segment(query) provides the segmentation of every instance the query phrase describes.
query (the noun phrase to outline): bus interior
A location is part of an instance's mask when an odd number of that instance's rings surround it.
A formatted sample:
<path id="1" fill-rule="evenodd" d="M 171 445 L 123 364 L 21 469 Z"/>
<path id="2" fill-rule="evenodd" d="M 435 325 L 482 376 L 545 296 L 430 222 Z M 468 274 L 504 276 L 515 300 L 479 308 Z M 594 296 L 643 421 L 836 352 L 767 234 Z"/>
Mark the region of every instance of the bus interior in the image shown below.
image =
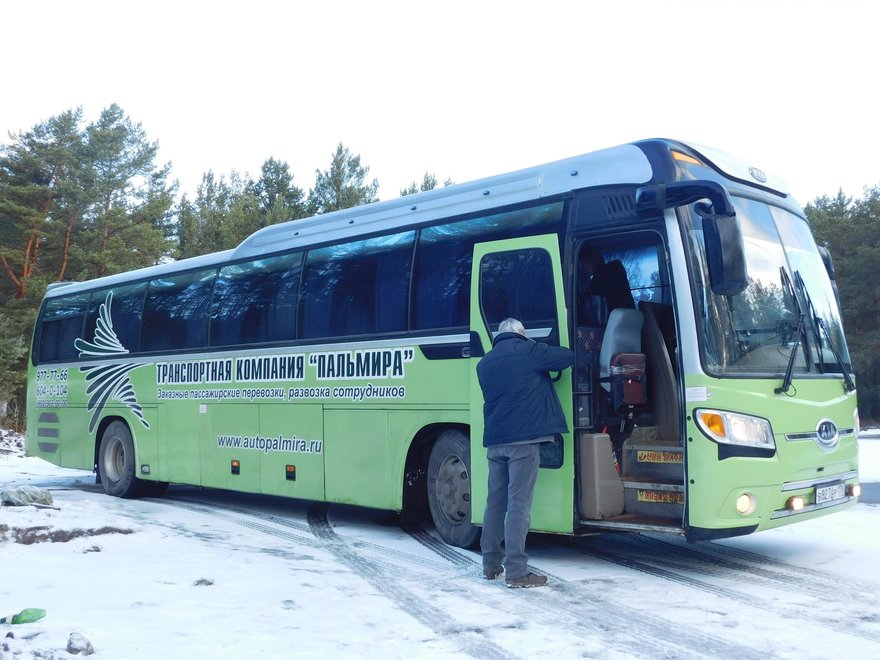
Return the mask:
<path id="1" fill-rule="evenodd" d="M 577 486 L 579 524 L 588 527 L 616 527 L 670 531 L 683 528 L 685 501 L 685 463 L 680 423 L 681 411 L 677 329 L 663 243 L 658 233 L 646 231 L 583 239 L 575 244 L 574 272 L 573 347 L 576 357 L 573 374 L 573 410 L 578 482 Z"/>

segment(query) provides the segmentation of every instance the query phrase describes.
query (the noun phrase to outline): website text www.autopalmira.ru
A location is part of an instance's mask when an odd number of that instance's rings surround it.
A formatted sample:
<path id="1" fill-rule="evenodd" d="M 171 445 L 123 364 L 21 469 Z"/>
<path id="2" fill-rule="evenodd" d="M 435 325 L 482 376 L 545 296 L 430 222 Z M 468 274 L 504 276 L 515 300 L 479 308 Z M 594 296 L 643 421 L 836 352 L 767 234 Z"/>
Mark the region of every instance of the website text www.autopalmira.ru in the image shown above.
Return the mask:
<path id="1" fill-rule="evenodd" d="M 241 449 L 261 451 L 267 454 L 271 452 L 285 452 L 305 454 L 321 454 L 323 449 L 323 440 L 310 440 L 299 438 L 286 438 L 282 436 L 273 437 L 253 436 L 217 435 L 217 441 L 218 447 L 223 448 Z"/>

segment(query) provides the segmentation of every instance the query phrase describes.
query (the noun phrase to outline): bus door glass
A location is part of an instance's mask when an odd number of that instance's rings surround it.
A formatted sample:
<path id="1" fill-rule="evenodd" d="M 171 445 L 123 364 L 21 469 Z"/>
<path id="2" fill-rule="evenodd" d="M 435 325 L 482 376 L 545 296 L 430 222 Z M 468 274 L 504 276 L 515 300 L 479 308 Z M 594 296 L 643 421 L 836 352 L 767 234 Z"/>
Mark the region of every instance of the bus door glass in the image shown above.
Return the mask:
<path id="1" fill-rule="evenodd" d="M 475 523 L 481 523 L 485 505 L 488 468 L 485 449 L 482 444 L 483 422 L 482 412 L 483 400 L 476 374 L 476 363 L 490 348 L 500 322 L 509 316 L 523 322 L 528 337 L 547 344 L 569 346 L 558 242 L 557 235 L 540 236 L 475 244 L 471 285 L 471 417 L 472 515 Z M 532 529 L 564 532 L 572 530 L 573 466 L 572 440 L 570 433 L 542 446 L 541 462 L 532 511 Z M 556 389 L 571 429 L 571 371 L 566 369 L 556 383 Z"/>

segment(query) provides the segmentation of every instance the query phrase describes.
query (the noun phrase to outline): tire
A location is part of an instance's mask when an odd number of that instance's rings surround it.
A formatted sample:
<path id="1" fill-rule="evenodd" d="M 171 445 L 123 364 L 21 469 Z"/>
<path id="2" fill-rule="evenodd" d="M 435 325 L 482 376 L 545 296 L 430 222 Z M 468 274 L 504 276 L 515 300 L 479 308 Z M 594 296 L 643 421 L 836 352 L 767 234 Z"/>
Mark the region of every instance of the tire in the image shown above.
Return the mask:
<path id="1" fill-rule="evenodd" d="M 142 494 L 144 482 L 135 477 L 135 452 L 131 434 L 126 424 L 120 421 L 114 421 L 107 427 L 102 435 L 98 463 L 98 469 L 101 482 L 106 493 L 112 496 L 127 498 L 135 498 Z"/>
<path id="2" fill-rule="evenodd" d="M 432 448 L 428 465 L 428 498 L 431 515 L 437 530 L 443 540 L 450 545 L 466 548 L 473 547 L 479 538 L 481 528 L 471 523 L 470 447 L 468 437 L 458 431 L 446 431 L 439 436 Z"/>

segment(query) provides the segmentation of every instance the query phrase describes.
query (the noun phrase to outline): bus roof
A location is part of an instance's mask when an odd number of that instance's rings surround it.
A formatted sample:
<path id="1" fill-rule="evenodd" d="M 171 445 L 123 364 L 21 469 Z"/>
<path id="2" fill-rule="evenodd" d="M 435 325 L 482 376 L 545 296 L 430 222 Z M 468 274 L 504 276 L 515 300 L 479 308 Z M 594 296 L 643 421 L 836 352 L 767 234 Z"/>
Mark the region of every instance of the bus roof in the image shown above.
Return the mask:
<path id="1" fill-rule="evenodd" d="M 580 188 L 623 183 L 640 184 L 651 180 L 653 171 L 644 153 L 635 145 L 622 145 L 518 171 L 343 210 L 309 218 L 273 225 L 260 229 L 242 242 L 233 252 L 233 258 L 258 256 L 265 253 L 276 252 L 320 242 L 333 242 L 360 235 L 379 233 L 392 229 L 425 224 L 435 220 L 538 199 Z"/>
<path id="2" fill-rule="evenodd" d="M 272 225 L 256 231 L 234 249 L 161 264 L 84 282 L 63 282 L 50 285 L 46 297 L 117 285 L 124 282 L 154 278 L 179 272 L 223 264 L 232 260 L 254 258 L 320 243 L 342 242 L 346 239 L 427 224 L 438 220 L 529 201 L 593 186 L 624 184 L 641 185 L 652 181 L 654 171 L 648 158 L 638 144 L 662 143 L 674 148 L 689 149 L 683 143 L 667 140 L 650 140 L 609 148 L 517 171 L 325 214 Z M 720 151 L 697 146 L 694 151 L 729 176 L 748 182 L 750 174 L 755 179 L 754 170 Z M 784 190 L 782 183 L 775 180 L 764 186 Z"/>

